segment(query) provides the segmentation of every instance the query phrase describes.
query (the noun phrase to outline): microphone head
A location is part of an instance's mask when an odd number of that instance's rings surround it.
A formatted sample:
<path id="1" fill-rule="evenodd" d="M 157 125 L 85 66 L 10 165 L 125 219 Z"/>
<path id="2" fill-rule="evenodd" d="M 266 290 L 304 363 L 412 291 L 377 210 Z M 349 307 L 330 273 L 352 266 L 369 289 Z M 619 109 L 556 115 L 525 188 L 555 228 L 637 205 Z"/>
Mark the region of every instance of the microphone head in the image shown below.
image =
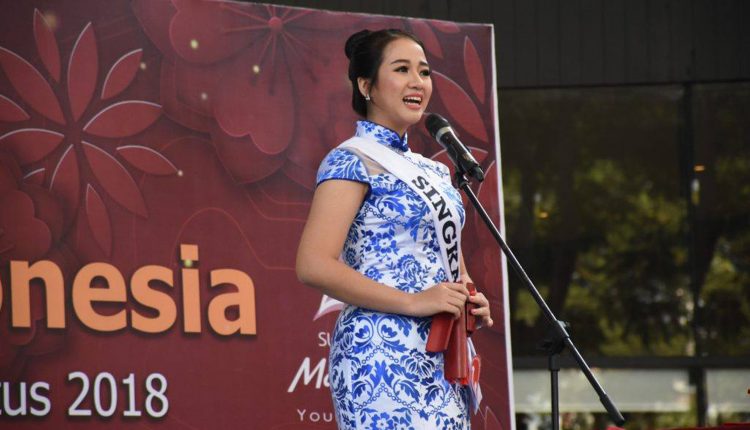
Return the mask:
<path id="1" fill-rule="evenodd" d="M 435 113 L 430 113 L 427 117 L 425 121 L 425 125 L 427 129 L 433 138 L 436 138 L 438 131 L 446 127 L 450 127 L 450 125 L 446 119 L 440 115 Z"/>

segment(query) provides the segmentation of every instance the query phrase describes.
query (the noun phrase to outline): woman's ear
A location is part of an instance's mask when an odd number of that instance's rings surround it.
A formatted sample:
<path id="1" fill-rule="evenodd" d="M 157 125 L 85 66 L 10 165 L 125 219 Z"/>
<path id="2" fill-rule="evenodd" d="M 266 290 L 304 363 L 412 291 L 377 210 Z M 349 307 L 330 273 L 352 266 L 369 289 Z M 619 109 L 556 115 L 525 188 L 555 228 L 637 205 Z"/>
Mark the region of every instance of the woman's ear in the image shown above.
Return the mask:
<path id="1" fill-rule="evenodd" d="M 358 77 L 360 78 L 357 78 L 358 88 L 360 92 L 363 97 L 368 98 L 369 94 L 370 94 L 371 80 L 362 77 Z"/>

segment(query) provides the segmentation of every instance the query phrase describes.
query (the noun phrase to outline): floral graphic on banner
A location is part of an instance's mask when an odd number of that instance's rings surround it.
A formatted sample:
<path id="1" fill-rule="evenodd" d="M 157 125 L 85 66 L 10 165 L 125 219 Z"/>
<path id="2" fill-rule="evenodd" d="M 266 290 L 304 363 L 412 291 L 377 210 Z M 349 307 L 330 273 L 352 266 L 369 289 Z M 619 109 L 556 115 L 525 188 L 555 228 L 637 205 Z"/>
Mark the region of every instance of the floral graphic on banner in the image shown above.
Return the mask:
<path id="1" fill-rule="evenodd" d="M 176 167 L 158 152 L 148 147 L 136 145 L 122 145 L 114 148 L 114 154 L 105 149 L 108 145 L 96 138 L 115 139 L 138 134 L 154 123 L 160 116 L 161 106 L 152 102 L 141 100 L 127 100 L 111 103 L 100 109 L 101 103 L 122 93 L 134 79 L 139 68 L 142 50 L 137 49 L 125 54 L 114 63 L 104 79 L 97 103 L 93 104 L 99 111 L 89 117 L 83 115 L 92 111 L 92 100 L 96 94 L 99 68 L 96 35 L 90 22 L 83 28 L 71 51 L 66 72 L 67 82 L 61 82 L 61 56 L 51 27 L 39 10 L 34 10 L 33 29 L 38 52 L 52 82 L 48 81 L 39 70 L 25 59 L 7 48 L 0 46 L 0 65 L 18 95 L 34 111 L 53 123 L 43 128 L 32 127 L 13 130 L 0 136 L 0 148 L 13 152 L 22 166 L 31 166 L 48 157 L 55 157 L 57 162 L 51 173 L 44 167 L 32 170 L 25 175 L 25 181 L 46 186 L 62 200 L 65 224 L 70 225 L 76 216 L 84 213 L 93 236 L 102 251 L 107 255 L 111 255 L 112 243 L 111 224 L 107 207 L 92 182 L 121 206 L 136 215 L 147 217 L 147 209 L 142 195 L 128 169 L 116 158 L 115 154 L 140 171 L 156 175 L 170 175 L 178 173 Z M 31 119 L 30 115 L 10 98 L 2 96 L 2 118 L 7 121 L 20 122 Z M 55 89 L 67 96 L 69 104 L 65 110 L 52 85 L 63 86 Z"/>
<path id="2" fill-rule="evenodd" d="M 119 145 L 111 143 L 111 139 L 127 137 L 142 132 L 159 118 L 161 109 L 158 104 L 142 100 L 110 100 L 122 93 L 134 79 L 139 68 L 142 50 L 137 49 L 123 55 L 112 66 L 102 82 L 101 90 L 97 93 L 98 57 L 96 35 L 90 22 L 85 26 L 76 40 L 64 69 L 53 29 L 43 14 L 35 9 L 33 15 L 33 35 L 39 58 L 44 68 L 40 70 L 14 51 L 0 45 L 0 66 L 18 98 L 18 102 L 8 95 L 0 94 L 0 122 L 19 124 L 20 128 L 12 129 L 0 135 L 0 151 L 5 182 L 0 209 L 0 261 L 50 259 L 71 273 L 78 265 L 78 259 L 62 241 L 74 224 L 77 230 L 75 236 L 82 237 L 87 226 L 99 250 L 109 256 L 112 251 L 112 229 L 108 208 L 99 192 L 105 192 L 113 201 L 134 214 L 147 217 L 147 209 L 141 193 L 131 175 L 118 158 L 140 171 L 155 175 L 170 175 L 178 173 L 176 167 L 154 149 L 138 145 Z M 26 357 L 53 351 L 62 345 L 63 335 L 46 330 L 42 322 L 44 313 L 40 305 L 32 308 L 32 330 L 24 333 L 6 331 L 9 324 L 0 328 L 6 335 L 0 341 L 0 367 L 15 375 L 24 367 Z M 67 98 L 69 104 L 60 103 Z"/>
<path id="3" fill-rule="evenodd" d="M 150 38 L 163 54 L 161 82 L 165 113 L 183 126 L 210 134 L 218 156 L 237 182 L 246 184 L 259 181 L 280 170 L 308 189 L 312 189 L 315 169 L 310 160 L 321 158 L 333 144 L 325 142 L 324 136 L 331 127 L 347 128 L 341 138 L 350 133 L 354 117 L 347 105 L 339 102 L 348 99 L 350 90 L 344 74 L 331 71 L 346 71 L 345 57 L 338 51 L 333 52 L 327 47 L 357 23 L 350 20 L 340 20 L 308 10 L 296 10 L 269 5 L 247 4 L 186 0 L 171 2 L 135 1 L 132 7 Z M 345 120 L 346 126 L 337 123 L 341 119 Z M 282 127 L 269 127 L 280 123 Z"/>

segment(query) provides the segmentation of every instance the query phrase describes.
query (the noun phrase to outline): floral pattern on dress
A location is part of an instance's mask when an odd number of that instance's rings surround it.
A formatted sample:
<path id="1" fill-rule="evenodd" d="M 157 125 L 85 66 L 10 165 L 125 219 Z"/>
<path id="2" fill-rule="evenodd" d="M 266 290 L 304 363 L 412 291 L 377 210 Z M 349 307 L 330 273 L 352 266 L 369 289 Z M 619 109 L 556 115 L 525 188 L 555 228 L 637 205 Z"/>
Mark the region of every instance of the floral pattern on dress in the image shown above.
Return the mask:
<path id="1" fill-rule="evenodd" d="M 468 429 L 470 425 L 468 413 L 468 394 L 465 387 L 448 383 L 443 376 L 443 353 L 429 353 L 424 350 L 432 319 L 383 313 L 348 305 L 339 314 L 332 337 L 330 359 L 329 380 L 339 429 Z M 318 184 L 330 179 L 350 180 L 367 184 L 370 189 L 352 223 L 342 251 L 342 260 L 351 267 L 371 279 L 409 293 L 417 293 L 437 283 L 448 280 L 441 262 L 436 233 L 429 210 L 420 197 L 408 185 L 388 172 L 369 175 L 363 161 L 352 152 L 339 148 L 331 151 L 321 164 L 317 177 Z M 465 216 L 459 193 L 451 186 L 448 167 L 409 151 L 406 135 L 402 137 L 392 130 L 368 121 L 358 121 L 356 136 L 376 141 L 393 149 L 414 164 L 416 168 L 430 171 L 444 180 L 439 186 L 448 197 L 462 226 Z"/>

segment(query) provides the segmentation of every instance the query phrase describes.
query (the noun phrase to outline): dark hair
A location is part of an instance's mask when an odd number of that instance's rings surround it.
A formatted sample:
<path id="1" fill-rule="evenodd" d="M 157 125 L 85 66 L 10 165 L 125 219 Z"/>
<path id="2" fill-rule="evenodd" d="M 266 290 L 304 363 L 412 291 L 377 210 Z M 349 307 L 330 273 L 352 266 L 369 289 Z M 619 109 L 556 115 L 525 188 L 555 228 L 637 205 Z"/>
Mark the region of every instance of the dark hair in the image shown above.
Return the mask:
<path id="1" fill-rule="evenodd" d="M 414 34 L 398 29 L 385 29 L 376 31 L 363 30 L 353 34 L 347 39 L 345 46 L 345 54 L 349 60 L 348 77 L 352 84 L 352 109 L 363 117 L 367 117 L 367 102 L 359 90 L 357 79 L 361 77 L 370 80 L 371 87 L 375 85 L 377 78 L 377 73 L 383 59 L 383 51 L 390 42 L 399 38 L 407 38 L 413 40 L 424 50 L 424 45 Z"/>

